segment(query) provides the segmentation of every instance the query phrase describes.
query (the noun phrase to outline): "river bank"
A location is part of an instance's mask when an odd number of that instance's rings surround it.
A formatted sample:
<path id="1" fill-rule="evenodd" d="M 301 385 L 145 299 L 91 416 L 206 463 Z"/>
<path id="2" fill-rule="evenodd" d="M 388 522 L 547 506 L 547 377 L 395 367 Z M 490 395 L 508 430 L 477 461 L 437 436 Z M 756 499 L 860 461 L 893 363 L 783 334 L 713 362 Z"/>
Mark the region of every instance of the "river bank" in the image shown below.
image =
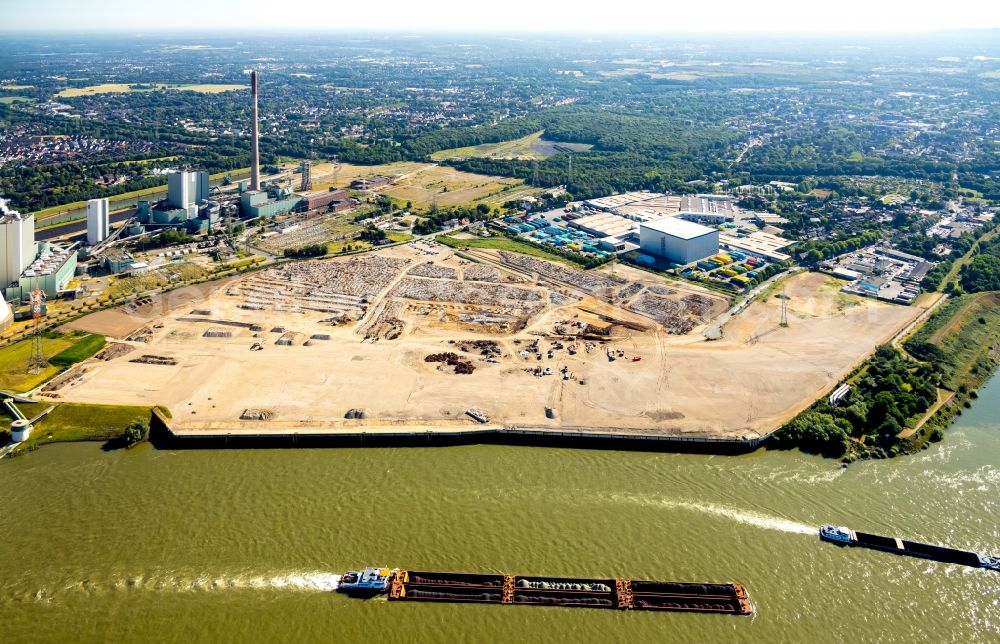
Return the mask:
<path id="1" fill-rule="evenodd" d="M 876 354 L 851 374 L 836 391 L 844 395 L 819 400 L 775 433 L 769 446 L 779 448 L 798 448 L 851 462 L 865 458 L 881 458 L 911 454 L 945 438 L 945 431 L 978 397 L 978 389 L 993 376 L 1000 362 L 1000 293 L 980 293 L 951 299 L 910 332 L 902 344 L 905 354 L 891 345 L 880 347 Z"/>

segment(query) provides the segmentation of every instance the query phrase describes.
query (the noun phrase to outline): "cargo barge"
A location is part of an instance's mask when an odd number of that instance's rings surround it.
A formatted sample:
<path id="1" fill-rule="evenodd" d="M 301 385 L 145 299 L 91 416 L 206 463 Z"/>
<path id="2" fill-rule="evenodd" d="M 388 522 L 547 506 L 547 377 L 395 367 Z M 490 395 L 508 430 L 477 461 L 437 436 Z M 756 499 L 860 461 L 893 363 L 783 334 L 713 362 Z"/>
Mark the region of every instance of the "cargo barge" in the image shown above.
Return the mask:
<path id="1" fill-rule="evenodd" d="M 390 601 L 414 601 L 558 606 L 614 609 L 692 612 L 749 615 L 753 613 L 753 607 L 744 585 L 734 583 L 708 584 L 620 579 L 594 579 L 421 571 L 374 569 L 344 573 L 343 579 L 351 581 L 338 587 L 339 592 L 369 596 L 383 591 L 373 591 L 373 587 L 381 585 L 387 574 L 388 581 L 383 585 Z M 359 587 L 357 580 L 375 579 L 374 583 Z"/>
<path id="2" fill-rule="evenodd" d="M 862 547 L 915 557 L 950 563 L 994 570 L 1000 572 L 1000 557 L 983 555 L 982 554 L 915 542 L 857 531 L 844 527 L 825 525 L 820 528 L 819 533 L 820 539 L 841 545 Z"/>

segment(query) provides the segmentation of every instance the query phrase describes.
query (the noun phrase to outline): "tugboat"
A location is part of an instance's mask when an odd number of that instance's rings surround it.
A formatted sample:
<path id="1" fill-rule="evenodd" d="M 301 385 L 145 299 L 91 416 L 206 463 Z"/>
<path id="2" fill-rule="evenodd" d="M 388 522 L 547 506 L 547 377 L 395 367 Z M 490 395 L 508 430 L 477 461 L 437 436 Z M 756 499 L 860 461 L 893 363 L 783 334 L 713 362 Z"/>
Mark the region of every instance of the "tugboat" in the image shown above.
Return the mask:
<path id="1" fill-rule="evenodd" d="M 1000 557 L 988 556 L 980 554 L 979 556 L 981 567 L 993 570 L 1000 572 Z"/>
<path id="2" fill-rule="evenodd" d="M 852 532 L 849 528 L 830 525 L 825 525 L 820 528 L 819 533 L 820 538 L 832 542 L 846 545 L 851 543 L 855 540 L 852 536 Z"/>
<path id="3" fill-rule="evenodd" d="M 350 571 L 343 573 L 336 591 L 355 596 L 368 597 L 383 593 L 387 591 L 393 575 L 397 569 L 391 569 L 387 567 L 370 567 L 360 571 Z"/>

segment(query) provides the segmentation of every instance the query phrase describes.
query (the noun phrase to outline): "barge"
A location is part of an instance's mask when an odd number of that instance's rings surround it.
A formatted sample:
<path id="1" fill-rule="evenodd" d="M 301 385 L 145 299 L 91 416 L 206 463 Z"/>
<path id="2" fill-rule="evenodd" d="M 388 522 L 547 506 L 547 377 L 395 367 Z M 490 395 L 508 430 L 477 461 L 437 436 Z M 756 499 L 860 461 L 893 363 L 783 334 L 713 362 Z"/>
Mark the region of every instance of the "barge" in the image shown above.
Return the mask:
<path id="1" fill-rule="evenodd" d="M 862 547 L 914 557 L 980 568 L 984 568 L 1000 572 L 1000 557 L 985 555 L 973 552 L 926 544 L 852 530 L 846 527 L 823 525 L 819 531 L 820 539 L 840 545 Z"/>
<path id="2" fill-rule="evenodd" d="M 343 580 L 365 579 L 369 571 L 376 570 L 380 581 L 382 572 L 390 572 L 385 591 L 372 592 L 373 584 L 360 588 L 355 581 L 338 586 L 338 592 L 369 595 L 387 592 L 390 601 L 414 601 L 558 606 L 615 609 L 714 613 L 740 615 L 751 615 L 754 609 L 745 587 L 739 583 L 710 584 L 622 579 L 599 579 L 419 571 L 366 569 L 365 571 L 344 573 Z"/>

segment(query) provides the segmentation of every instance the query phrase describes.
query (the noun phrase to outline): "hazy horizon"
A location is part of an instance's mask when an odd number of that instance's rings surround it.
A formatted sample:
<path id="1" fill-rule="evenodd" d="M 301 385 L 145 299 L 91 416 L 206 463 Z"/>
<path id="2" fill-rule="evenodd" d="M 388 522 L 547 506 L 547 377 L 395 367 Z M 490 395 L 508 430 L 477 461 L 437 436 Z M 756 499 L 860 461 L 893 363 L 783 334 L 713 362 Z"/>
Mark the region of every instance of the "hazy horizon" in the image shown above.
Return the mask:
<path id="1" fill-rule="evenodd" d="M 418 5 L 392 0 L 380 3 L 378 12 L 340 11 L 318 0 L 300 0 L 284 12 L 276 13 L 272 4 L 257 0 L 205 2 L 179 0 L 155 10 L 124 0 L 38 0 L 4 7 L 4 33 L 75 33 L 213 31 L 266 30 L 271 33 L 292 30 L 309 33 L 358 31 L 404 33 L 564 33 L 670 35 L 880 35 L 919 35 L 961 30 L 1000 29 L 1000 7 L 985 8 L 974 0 L 953 0 L 945 16 L 935 4 L 917 1 L 900 10 L 897 4 L 847 0 L 837 3 L 835 13 L 826 12 L 822 6 L 807 6 L 792 0 L 764 0 L 751 4 L 728 0 L 714 3 L 709 10 L 702 6 L 649 6 L 637 0 L 624 0 L 609 8 L 608 4 L 589 0 L 578 2 L 569 13 L 564 8 L 523 0 L 508 0 L 501 7 L 474 6 L 455 0 L 436 0 Z"/>

